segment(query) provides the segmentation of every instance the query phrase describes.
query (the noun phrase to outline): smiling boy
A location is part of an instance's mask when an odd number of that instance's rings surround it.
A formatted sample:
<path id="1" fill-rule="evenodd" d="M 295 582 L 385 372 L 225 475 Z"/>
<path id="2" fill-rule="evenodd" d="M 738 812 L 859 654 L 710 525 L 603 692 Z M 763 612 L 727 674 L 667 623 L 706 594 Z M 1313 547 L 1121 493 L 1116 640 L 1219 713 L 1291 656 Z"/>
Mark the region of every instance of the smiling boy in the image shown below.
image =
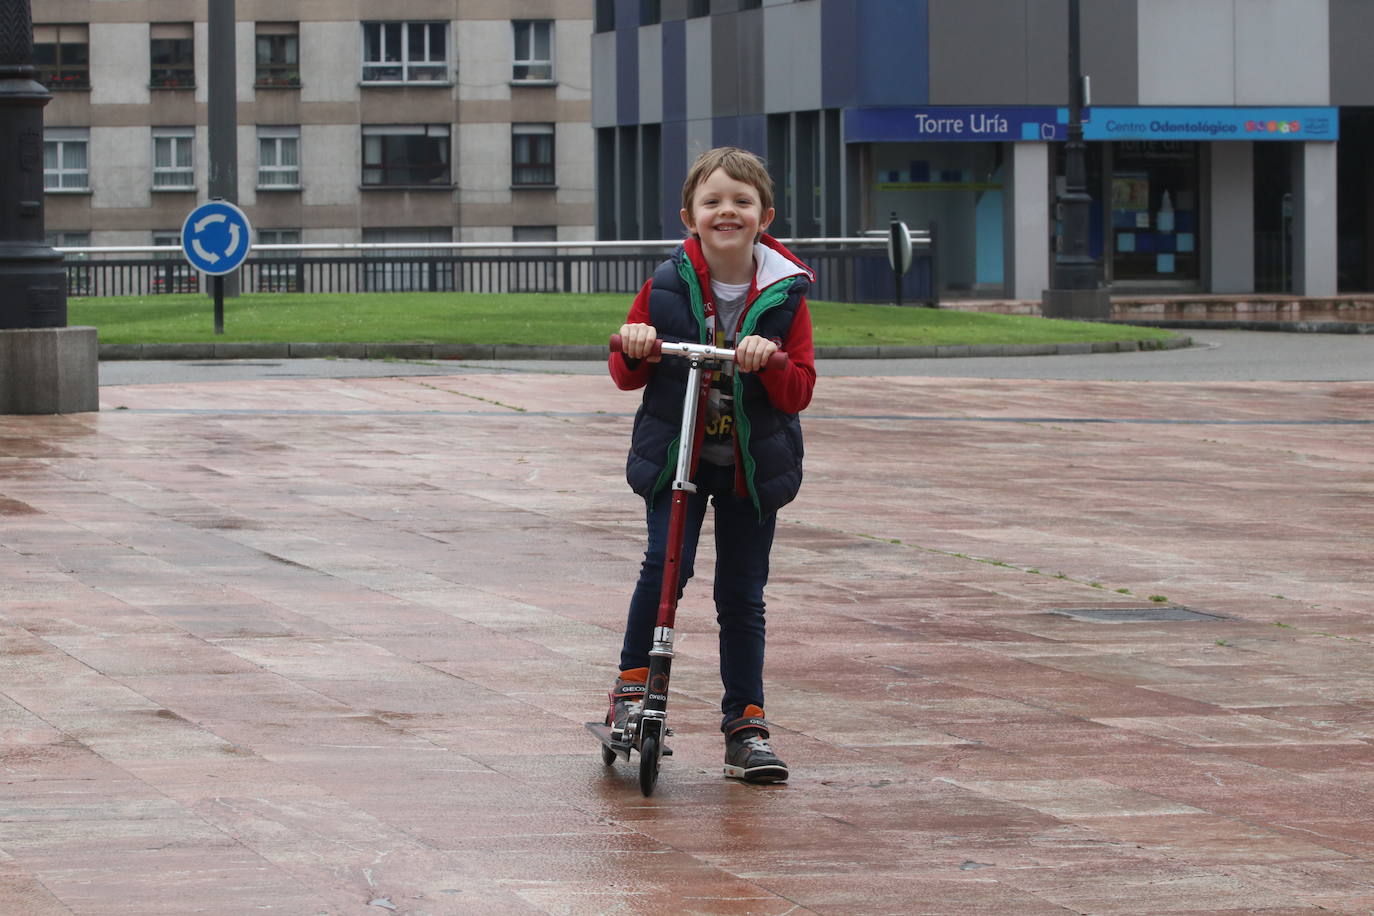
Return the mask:
<path id="1" fill-rule="evenodd" d="M 726 775 L 752 782 L 786 781 L 789 768 L 773 751 L 763 709 L 764 597 L 777 510 L 795 497 L 801 485 L 803 445 L 798 413 L 810 403 L 815 381 L 812 329 L 805 296 L 814 277 L 810 269 L 765 231 L 774 218 L 771 177 L 761 159 L 738 148 L 717 148 L 700 155 L 684 181 L 681 217 L 690 237 L 659 267 L 637 296 L 620 331 L 622 350 L 609 358 L 610 375 L 621 390 L 644 389 L 627 460 L 627 480 L 647 503 L 648 544 L 628 612 L 617 680 L 611 690 L 606 722 L 616 734 L 641 707 L 662 578 L 673 471 L 688 369 L 679 360 L 660 362 L 652 353 L 654 339 L 714 344 L 736 350 L 736 362 L 713 377 L 707 409 L 698 420 L 693 478 L 698 490 L 689 499 L 682 552 L 680 588 L 692 576 L 695 550 L 709 500 L 715 511 L 716 566 L 713 591 L 718 618 Z M 770 356 L 781 348 L 789 357 L 784 368 L 766 369 Z"/>

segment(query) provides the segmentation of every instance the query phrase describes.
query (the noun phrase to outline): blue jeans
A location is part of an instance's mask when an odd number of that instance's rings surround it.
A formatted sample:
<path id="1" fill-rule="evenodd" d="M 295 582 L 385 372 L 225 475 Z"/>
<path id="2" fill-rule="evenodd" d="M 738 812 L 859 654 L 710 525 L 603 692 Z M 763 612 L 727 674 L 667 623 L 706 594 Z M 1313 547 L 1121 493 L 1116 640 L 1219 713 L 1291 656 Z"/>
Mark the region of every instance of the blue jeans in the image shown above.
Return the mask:
<path id="1" fill-rule="evenodd" d="M 761 523 L 752 501 L 734 493 L 734 469 L 701 462 L 695 480 L 699 492 L 688 496 L 680 567 L 679 598 L 693 573 L 695 553 L 709 498 L 715 507 L 715 540 L 717 556 L 713 594 L 719 627 L 720 674 L 724 690 L 721 709 L 726 720 L 740 716 L 748 704 L 765 705 L 762 676 L 765 644 L 764 595 L 777 514 L 768 514 Z M 672 489 L 665 489 L 647 511 L 648 545 L 630 605 L 620 662 L 621 670 L 648 666 L 659 603 L 671 508 Z"/>

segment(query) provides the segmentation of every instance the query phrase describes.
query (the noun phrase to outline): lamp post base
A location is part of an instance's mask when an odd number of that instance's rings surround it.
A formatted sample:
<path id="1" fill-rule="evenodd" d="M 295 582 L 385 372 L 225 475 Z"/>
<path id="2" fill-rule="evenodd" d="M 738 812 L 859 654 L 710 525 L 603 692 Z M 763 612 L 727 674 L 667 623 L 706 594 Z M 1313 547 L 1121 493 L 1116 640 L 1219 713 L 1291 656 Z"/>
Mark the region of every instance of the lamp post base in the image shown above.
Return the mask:
<path id="1" fill-rule="evenodd" d="M 1042 292 L 1042 317 L 1083 320 L 1103 320 L 1112 318 L 1112 306 L 1108 289 L 1102 288 L 1093 289 L 1047 289 Z"/>
<path id="2" fill-rule="evenodd" d="M 11 329 L 0 330 L 0 414 L 63 414 L 98 410 L 98 333 L 95 327 L 65 327 L 61 328 Z"/>

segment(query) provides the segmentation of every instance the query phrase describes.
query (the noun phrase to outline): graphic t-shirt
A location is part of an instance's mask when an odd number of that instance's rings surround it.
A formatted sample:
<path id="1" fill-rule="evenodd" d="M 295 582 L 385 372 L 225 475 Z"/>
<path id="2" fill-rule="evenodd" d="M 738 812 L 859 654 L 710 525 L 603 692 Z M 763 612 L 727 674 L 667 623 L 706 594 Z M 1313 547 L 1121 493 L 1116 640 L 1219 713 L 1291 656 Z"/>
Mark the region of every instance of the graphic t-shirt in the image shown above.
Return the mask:
<path id="1" fill-rule="evenodd" d="M 733 398 L 735 365 L 727 362 L 714 376 L 706 404 L 705 435 L 701 455 L 702 460 L 717 465 L 730 465 L 734 463 L 734 409 Z M 732 348 L 736 342 L 736 332 L 746 304 L 750 284 L 727 284 L 712 280 L 711 284 L 716 310 L 714 322 L 714 346 Z"/>

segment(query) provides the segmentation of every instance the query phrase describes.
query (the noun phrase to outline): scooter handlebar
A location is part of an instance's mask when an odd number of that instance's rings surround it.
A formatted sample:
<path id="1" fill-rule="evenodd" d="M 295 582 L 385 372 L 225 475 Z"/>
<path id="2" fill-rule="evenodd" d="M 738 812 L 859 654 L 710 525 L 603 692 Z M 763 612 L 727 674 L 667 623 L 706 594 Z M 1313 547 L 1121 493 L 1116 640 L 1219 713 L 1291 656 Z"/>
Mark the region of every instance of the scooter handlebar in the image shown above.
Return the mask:
<path id="1" fill-rule="evenodd" d="M 666 354 L 687 358 L 696 357 L 714 361 L 731 362 L 735 361 L 735 350 L 700 344 L 666 342 L 658 338 L 654 343 L 652 355 L 659 356 Z M 789 359 L 784 351 L 778 350 L 771 355 L 764 368 L 771 370 L 780 370 L 786 367 Z M 623 353 L 623 341 L 620 334 L 611 334 L 609 348 L 612 353 Z"/>

